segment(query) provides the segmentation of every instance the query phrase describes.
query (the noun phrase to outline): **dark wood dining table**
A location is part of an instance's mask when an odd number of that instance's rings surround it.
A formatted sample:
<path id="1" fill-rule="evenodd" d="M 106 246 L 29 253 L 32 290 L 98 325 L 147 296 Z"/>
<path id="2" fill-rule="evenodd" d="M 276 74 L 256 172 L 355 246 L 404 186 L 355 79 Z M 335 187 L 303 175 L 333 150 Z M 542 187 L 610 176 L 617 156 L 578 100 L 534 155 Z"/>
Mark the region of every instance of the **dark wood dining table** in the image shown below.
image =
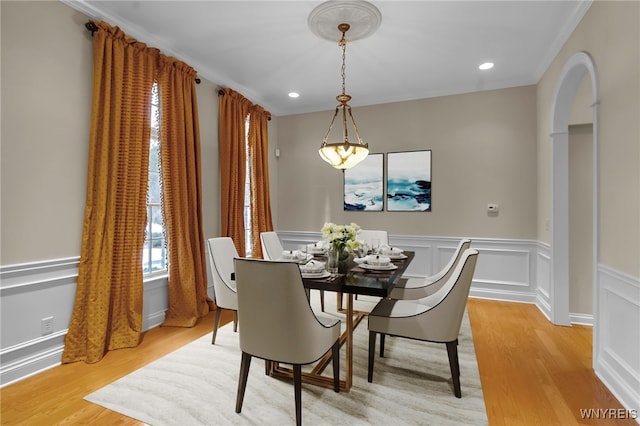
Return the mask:
<path id="1" fill-rule="evenodd" d="M 387 297 L 395 284 L 404 279 L 402 275 L 414 257 L 415 253 L 411 251 L 404 251 L 405 259 L 393 259 L 392 263 L 398 268 L 389 271 L 371 270 L 365 269 L 352 260 L 346 260 L 345 273 L 340 273 L 335 276 L 324 278 L 303 278 L 304 287 L 308 290 L 323 290 L 337 293 L 337 305 L 338 311 L 344 313 L 346 317 L 346 329 L 340 337 L 340 343 L 346 347 L 346 355 L 345 378 L 340 380 L 340 391 L 349 391 L 352 385 L 353 375 L 353 333 L 355 328 L 368 313 L 354 310 L 354 295 L 363 295 L 383 297 Z M 310 372 L 303 372 L 303 381 L 329 388 L 333 388 L 333 378 L 322 374 L 324 370 L 331 360 L 331 355 L 329 351 L 315 366 Z M 280 365 L 275 365 L 272 370 L 271 375 L 292 377 L 291 370 Z M 342 307 L 343 295 L 346 295 L 346 308 Z"/>

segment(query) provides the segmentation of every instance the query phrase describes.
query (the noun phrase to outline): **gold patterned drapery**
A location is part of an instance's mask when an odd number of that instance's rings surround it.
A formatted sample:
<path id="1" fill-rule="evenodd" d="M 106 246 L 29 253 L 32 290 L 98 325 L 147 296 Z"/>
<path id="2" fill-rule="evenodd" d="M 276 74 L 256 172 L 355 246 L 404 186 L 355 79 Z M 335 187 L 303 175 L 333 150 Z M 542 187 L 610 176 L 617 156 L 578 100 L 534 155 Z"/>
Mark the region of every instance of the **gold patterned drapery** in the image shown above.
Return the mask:
<path id="1" fill-rule="evenodd" d="M 219 90 L 219 157 L 221 176 L 221 215 L 222 219 L 221 234 L 232 238 L 239 253 L 246 253 L 244 211 L 247 155 L 249 154 L 251 223 L 252 256 L 261 258 L 262 254 L 259 236 L 261 232 L 273 230 L 270 204 L 268 162 L 268 129 L 267 122 L 271 115 L 261 107 L 252 103 L 241 94 L 229 88 Z M 249 116 L 249 128 L 245 127 Z"/>
<path id="2" fill-rule="evenodd" d="M 250 169 L 251 205 L 251 220 L 252 258 L 263 258 L 260 240 L 260 232 L 273 231 L 270 201 L 268 158 L 268 122 L 271 114 L 259 106 L 255 105 L 250 108 L 249 123 L 248 145 Z"/>
<path id="3" fill-rule="evenodd" d="M 119 29 L 103 23 L 97 23 L 98 30 L 94 33 L 94 57 L 93 88 L 86 201 L 80 259 L 74 308 L 65 341 L 62 362 L 85 361 L 91 363 L 99 361 L 107 350 L 136 346 L 139 342 L 142 323 L 142 251 L 145 235 L 149 145 L 151 116 L 150 99 L 159 52 L 129 38 Z"/>
<path id="4" fill-rule="evenodd" d="M 169 252 L 169 307 L 166 325 L 193 325 L 197 319 L 207 313 L 212 303 L 205 293 L 207 287 L 202 226 L 200 162 L 197 105 L 194 86 L 195 72 L 191 67 L 129 37 L 118 28 L 102 22 L 95 22 L 93 88 L 86 202 L 81 252 L 74 307 L 62 359 L 64 363 L 79 361 L 98 362 L 108 350 L 138 346 L 141 337 L 143 285 L 142 256 L 147 218 L 147 196 L 151 118 L 151 95 L 154 82 L 159 84 L 161 125 L 161 160 L 163 167 L 163 207 Z"/>
<path id="5" fill-rule="evenodd" d="M 246 163 L 245 123 L 249 110 L 250 102 L 239 93 L 229 88 L 220 90 L 219 101 L 219 153 L 221 208 L 221 236 L 228 236 L 234 241 L 237 251 L 241 254 L 245 253 L 244 228 L 244 200 Z"/>
<path id="6" fill-rule="evenodd" d="M 198 319 L 214 308 L 213 302 L 207 295 L 207 278 L 202 219 L 202 204 L 201 197 L 202 187 L 198 114 L 195 83 L 196 73 L 192 68 L 181 62 L 167 58 L 161 66 L 158 81 L 161 110 L 160 131 L 160 154 L 163 194 L 163 210 L 169 257 L 169 306 L 163 326 L 178 326 L 189 327 L 195 325 Z"/>

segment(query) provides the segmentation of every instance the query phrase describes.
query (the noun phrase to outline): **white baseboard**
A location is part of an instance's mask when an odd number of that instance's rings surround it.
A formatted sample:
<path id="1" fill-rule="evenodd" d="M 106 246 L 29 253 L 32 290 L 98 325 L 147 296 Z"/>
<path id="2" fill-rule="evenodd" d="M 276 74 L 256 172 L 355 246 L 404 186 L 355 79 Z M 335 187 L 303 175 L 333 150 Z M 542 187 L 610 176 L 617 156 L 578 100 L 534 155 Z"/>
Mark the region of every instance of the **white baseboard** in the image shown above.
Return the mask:
<path id="1" fill-rule="evenodd" d="M 594 318 L 593 314 L 570 313 L 570 316 L 569 314 L 571 324 L 590 326 L 594 326 Z"/>
<path id="2" fill-rule="evenodd" d="M 79 258 L 61 259 L 0 267 L 0 325 L 3 338 L 0 350 L 0 388 L 61 364 L 64 343 L 74 303 Z M 164 322 L 168 293 L 166 276 L 158 276 L 144 282 L 143 332 Z M 41 319 L 53 317 L 54 331 L 42 336 Z"/>

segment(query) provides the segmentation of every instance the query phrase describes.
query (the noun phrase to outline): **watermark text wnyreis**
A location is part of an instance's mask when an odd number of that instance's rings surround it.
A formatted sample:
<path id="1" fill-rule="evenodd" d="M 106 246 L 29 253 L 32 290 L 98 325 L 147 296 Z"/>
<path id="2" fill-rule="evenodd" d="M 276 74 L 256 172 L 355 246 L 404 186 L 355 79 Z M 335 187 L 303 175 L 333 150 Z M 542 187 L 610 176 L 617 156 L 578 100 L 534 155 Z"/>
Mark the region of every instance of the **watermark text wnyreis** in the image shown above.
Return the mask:
<path id="1" fill-rule="evenodd" d="M 611 408 L 604 409 L 598 408 L 585 408 L 579 410 L 582 419 L 637 419 L 639 414 L 637 409 Z"/>

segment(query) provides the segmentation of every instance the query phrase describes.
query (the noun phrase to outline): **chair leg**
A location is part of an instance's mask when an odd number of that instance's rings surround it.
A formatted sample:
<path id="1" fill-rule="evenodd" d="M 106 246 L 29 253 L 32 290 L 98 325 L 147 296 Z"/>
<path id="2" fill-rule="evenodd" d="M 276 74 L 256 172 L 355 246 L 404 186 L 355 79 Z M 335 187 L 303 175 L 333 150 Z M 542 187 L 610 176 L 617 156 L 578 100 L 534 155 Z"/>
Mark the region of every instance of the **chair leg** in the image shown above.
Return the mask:
<path id="1" fill-rule="evenodd" d="M 247 382 L 250 365 L 252 356 L 248 353 L 242 352 L 239 378 L 235 413 L 240 413 L 241 411 Z"/>
<path id="2" fill-rule="evenodd" d="M 368 360 L 368 382 L 372 382 L 373 375 L 374 361 L 375 348 L 376 336 L 376 331 L 369 331 L 369 337 Z M 381 335 L 384 336 L 384 334 Z"/>
<path id="3" fill-rule="evenodd" d="M 234 311 L 234 320 L 233 331 L 236 332 L 237 332 L 238 320 L 238 315 L 237 311 Z"/>
<path id="4" fill-rule="evenodd" d="M 302 376 L 301 371 L 301 364 L 293 364 L 294 380 L 295 405 L 296 415 L 296 425 L 299 426 L 301 425 L 301 379 Z"/>
<path id="5" fill-rule="evenodd" d="M 460 372 L 458 354 L 457 347 L 458 341 L 457 339 L 454 341 L 446 343 L 447 350 L 448 354 L 454 389 L 454 394 L 457 398 L 461 398 Z"/>
<path id="6" fill-rule="evenodd" d="M 340 339 L 337 339 L 332 348 L 332 363 L 333 367 L 334 385 L 334 391 L 339 393 L 340 389 L 340 370 L 339 366 L 340 362 Z"/>
<path id="7" fill-rule="evenodd" d="M 216 309 L 214 325 L 212 339 L 212 345 L 216 343 L 215 342 L 219 325 L 222 310 L 223 309 L 218 306 Z"/>
<path id="8" fill-rule="evenodd" d="M 323 312 L 325 311 L 324 298 L 324 290 L 320 290 L 320 295 L 321 311 Z"/>
<path id="9" fill-rule="evenodd" d="M 380 346 L 380 357 L 384 357 L 385 345 L 385 338 L 387 336 L 383 333 L 381 333 Z"/>

